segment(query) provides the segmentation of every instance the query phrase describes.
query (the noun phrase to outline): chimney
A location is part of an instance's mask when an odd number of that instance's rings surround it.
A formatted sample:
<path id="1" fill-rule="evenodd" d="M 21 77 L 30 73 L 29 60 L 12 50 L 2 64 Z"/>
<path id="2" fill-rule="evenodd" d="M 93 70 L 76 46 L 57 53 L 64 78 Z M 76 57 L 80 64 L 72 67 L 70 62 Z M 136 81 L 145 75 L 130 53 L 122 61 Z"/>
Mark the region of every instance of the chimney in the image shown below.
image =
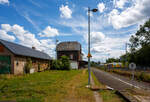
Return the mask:
<path id="1" fill-rule="evenodd" d="M 32 45 L 32 49 L 36 50 L 37 49 L 33 46 Z"/>

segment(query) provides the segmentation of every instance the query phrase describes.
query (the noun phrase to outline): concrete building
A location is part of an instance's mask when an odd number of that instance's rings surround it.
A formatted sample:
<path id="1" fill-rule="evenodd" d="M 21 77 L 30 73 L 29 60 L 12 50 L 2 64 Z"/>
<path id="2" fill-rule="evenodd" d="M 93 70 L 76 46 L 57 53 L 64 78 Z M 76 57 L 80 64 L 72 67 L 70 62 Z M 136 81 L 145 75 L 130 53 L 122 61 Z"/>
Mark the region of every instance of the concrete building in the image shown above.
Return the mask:
<path id="1" fill-rule="evenodd" d="M 23 74 L 25 72 L 25 68 L 24 70 L 28 57 L 29 58 L 32 60 L 32 68 L 36 73 L 39 69 L 38 67 L 40 64 L 41 71 L 46 69 L 47 68 L 48 68 L 49 61 L 51 60 L 51 57 L 45 53 L 38 51 L 33 47 L 33 49 L 31 48 L 20 45 L 10 42 L 3 40 L 0 39 L 0 74 L 10 73 L 13 74 Z"/>
<path id="2" fill-rule="evenodd" d="M 71 64 L 71 68 L 74 69 L 78 69 L 80 64 L 80 61 L 82 61 L 82 55 L 83 57 L 82 51 L 81 44 L 75 41 L 70 41 L 68 42 L 62 42 L 58 44 L 56 48 L 57 54 L 57 59 L 58 59 L 62 58 L 60 57 L 64 55 L 69 57 L 71 63 L 69 64 Z"/>

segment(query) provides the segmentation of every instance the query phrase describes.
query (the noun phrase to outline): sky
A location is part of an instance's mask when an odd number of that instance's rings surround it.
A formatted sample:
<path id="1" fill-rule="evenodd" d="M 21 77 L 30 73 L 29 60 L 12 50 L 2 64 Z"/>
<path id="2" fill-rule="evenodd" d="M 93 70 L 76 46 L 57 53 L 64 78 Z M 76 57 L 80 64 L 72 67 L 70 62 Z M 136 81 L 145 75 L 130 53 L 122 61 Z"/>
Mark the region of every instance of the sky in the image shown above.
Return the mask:
<path id="1" fill-rule="evenodd" d="M 98 12 L 91 12 L 91 49 L 92 59 L 90 60 L 105 62 L 106 59 L 112 57 L 116 58 L 125 53 L 125 43 L 129 42 L 129 39 L 131 35 L 135 34 L 139 27 L 141 25 L 148 19 L 150 18 L 150 0 L 0 0 L 0 39 L 3 39 L 9 41 L 29 47 L 35 46 L 37 50 L 43 51 L 48 54 L 54 58 L 55 56 L 56 38 L 59 42 L 68 41 L 78 41 L 82 46 L 82 52 L 84 55 L 84 60 L 88 59 L 86 58 L 87 54 L 88 50 L 87 51 L 88 29 L 88 25 L 87 8 L 90 7 L 91 9 L 98 8 Z"/>

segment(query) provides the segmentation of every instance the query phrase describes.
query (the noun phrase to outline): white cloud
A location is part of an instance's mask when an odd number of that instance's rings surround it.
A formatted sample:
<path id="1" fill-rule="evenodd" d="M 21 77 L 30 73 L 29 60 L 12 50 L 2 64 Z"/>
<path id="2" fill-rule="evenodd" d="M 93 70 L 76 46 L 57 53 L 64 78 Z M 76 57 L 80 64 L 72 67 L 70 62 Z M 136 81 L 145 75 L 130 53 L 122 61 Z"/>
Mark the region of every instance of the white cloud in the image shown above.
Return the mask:
<path id="1" fill-rule="evenodd" d="M 104 11 L 105 7 L 104 3 L 99 3 L 97 6 L 99 11 L 102 13 Z"/>
<path id="2" fill-rule="evenodd" d="M 123 9 L 125 5 L 128 1 L 129 0 L 114 0 L 114 6 L 117 8 Z"/>
<path id="3" fill-rule="evenodd" d="M 72 13 L 71 9 L 67 6 L 69 5 L 64 6 L 63 4 L 59 9 L 61 13 L 60 16 L 60 17 L 64 18 L 68 18 L 67 19 L 72 17 L 72 15 L 71 17 Z"/>
<path id="4" fill-rule="evenodd" d="M 61 25 L 71 28 L 73 33 L 79 34 L 85 36 L 85 34 L 87 34 L 88 27 L 88 23 L 86 22 L 88 22 L 86 18 L 80 15 L 77 15 L 79 16 L 72 18 L 74 19 L 60 20 L 59 22 L 57 21 L 58 24 Z M 94 15 L 94 18 L 95 19 L 91 18 L 91 32 L 94 32 L 92 31 L 96 32 L 101 30 L 105 27 L 111 26 L 110 25 L 108 22 L 108 17 L 104 15 L 98 16 Z"/>
<path id="5" fill-rule="evenodd" d="M 108 53 L 112 50 L 111 49 L 101 45 L 97 45 L 93 47 L 92 47 L 91 51 L 96 53 L 105 54 L 110 54 Z"/>
<path id="6" fill-rule="evenodd" d="M 0 30 L 0 38 L 6 40 L 10 41 L 8 40 L 13 41 L 15 40 L 15 37 L 11 35 L 7 34 L 8 33 L 4 30 Z"/>
<path id="7" fill-rule="evenodd" d="M 24 29 L 24 27 L 16 24 L 11 26 L 12 25 L 6 24 L 1 24 L 0 34 L 0 38 L 7 40 L 11 40 L 14 41 L 16 36 L 16 39 L 17 37 L 19 43 L 22 45 L 29 47 L 33 47 L 32 46 L 36 47 L 37 50 L 44 51 L 44 52 L 49 54 L 52 58 L 52 56 L 54 57 L 55 42 L 54 44 L 53 40 L 49 39 L 44 39 L 40 40 L 36 38 L 35 34 L 32 33 Z M 13 34 L 14 35 L 9 35 L 9 33 Z"/>
<path id="8" fill-rule="evenodd" d="M 150 7 L 149 2 L 150 4 L 150 0 L 138 0 L 134 1 L 134 4 L 130 7 L 129 7 L 122 12 L 120 13 L 119 14 L 118 10 L 116 14 L 112 14 L 112 12 L 115 10 L 111 10 L 113 11 L 109 14 L 109 18 L 114 28 L 117 29 L 124 27 L 127 27 L 138 23 L 142 21 L 143 20 L 148 19 L 150 17 L 150 13 L 149 11 Z"/>
<path id="9" fill-rule="evenodd" d="M 105 35 L 104 39 L 102 36 L 103 39 L 96 42 L 95 43 L 91 43 L 91 48 L 92 56 L 93 54 L 92 60 L 96 60 L 96 61 L 100 60 L 103 61 L 109 57 L 114 57 L 116 58 L 125 53 L 125 43 L 129 41 L 129 36 L 121 38 L 117 38 L 107 37 Z"/>
<path id="10" fill-rule="evenodd" d="M 17 36 L 16 37 L 20 40 L 24 41 L 24 39 L 25 41 L 24 36 L 28 31 L 25 31 L 23 27 L 16 24 L 12 26 L 11 27 L 10 33 L 11 32 L 15 33 L 13 34 Z"/>
<path id="11" fill-rule="evenodd" d="M 49 26 L 48 26 L 40 33 L 39 34 L 40 37 L 52 37 L 60 35 L 59 34 L 58 30 Z"/>
<path id="12" fill-rule="evenodd" d="M 49 54 L 49 55 L 54 57 L 55 55 L 55 51 L 54 51 L 56 47 L 55 43 L 50 39 L 44 39 L 40 40 L 41 45 L 40 48 L 41 50 Z"/>
<path id="13" fill-rule="evenodd" d="M 1 24 L 1 28 L 6 31 L 10 31 L 11 30 L 11 26 L 8 24 Z"/>
<path id="14" fill-rule="evenodd" d="M 94 43 L 92 44 L 100 42 L 103 40 L 104 40 L 105 36 L 102 32 L 91 32 L 91 43 Z"/>
<path id="15" fill-rule="evenodd" d="M 105 35 L 101 32 L 91 32 L 90 35 L 91 44 L 93 45 L 101 43 L 104 39 L 105 41 Z M 84 34 L 83 36 L 85 41 L 86 41 L 87 44 L 88 40 L 88 34 Z"/>
<path id="16" fill-rule="evenodd" d="M 0 0 L 0 4 L 9 4 L 9 0 Z"/>

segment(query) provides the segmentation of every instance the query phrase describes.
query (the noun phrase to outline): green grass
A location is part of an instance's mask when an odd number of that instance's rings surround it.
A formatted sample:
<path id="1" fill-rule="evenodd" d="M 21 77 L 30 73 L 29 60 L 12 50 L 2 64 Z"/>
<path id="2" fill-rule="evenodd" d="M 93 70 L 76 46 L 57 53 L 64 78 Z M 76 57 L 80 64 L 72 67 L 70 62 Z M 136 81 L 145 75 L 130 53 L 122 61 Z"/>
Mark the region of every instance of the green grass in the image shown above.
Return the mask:
<path id="1" fill-rule="evenodd" d="M 94 81 L 95 85 L 99 87 L 101 89 L 106 89 L 106 86 L 98 81 L 94 74 L 93 73 L 92 71 L 91 74 L 91 75 Z"/>
<path id="2" fill-rule="evenodd" d="M 4 75 L 0 75 L 0 100 L 15 100 L 18 102 L 70 102 L 69 99 L 72 99 L 73 96 L 75 101 L 76 98 L 81 98 L 81 100 L 91 100 L 89 101 L 84 101 L 87 102 L 94 102 L 93 95 L 92 91 L 84 87 L 87 83 L 87 72 L 86 72 L 83 70 L 71 70 L 69 71 L 49 71 L 31 74 L 21 75 L 23 76 Z M 69 92 L 71 91 L 69 90 L 75 90 L 73 91 Z M 69 94 L 72 93 L 72 95 Z M 82 73 L 84 72 L 85 74 Z"/>
<path id="3" fill-rule="evenodd" d="M 116 91 L 112 90 L 103 90 L 99 91 L 100 94 L 103 99 L 104 102 L 126 102 L 123 98 L 116 94 Z"/>

